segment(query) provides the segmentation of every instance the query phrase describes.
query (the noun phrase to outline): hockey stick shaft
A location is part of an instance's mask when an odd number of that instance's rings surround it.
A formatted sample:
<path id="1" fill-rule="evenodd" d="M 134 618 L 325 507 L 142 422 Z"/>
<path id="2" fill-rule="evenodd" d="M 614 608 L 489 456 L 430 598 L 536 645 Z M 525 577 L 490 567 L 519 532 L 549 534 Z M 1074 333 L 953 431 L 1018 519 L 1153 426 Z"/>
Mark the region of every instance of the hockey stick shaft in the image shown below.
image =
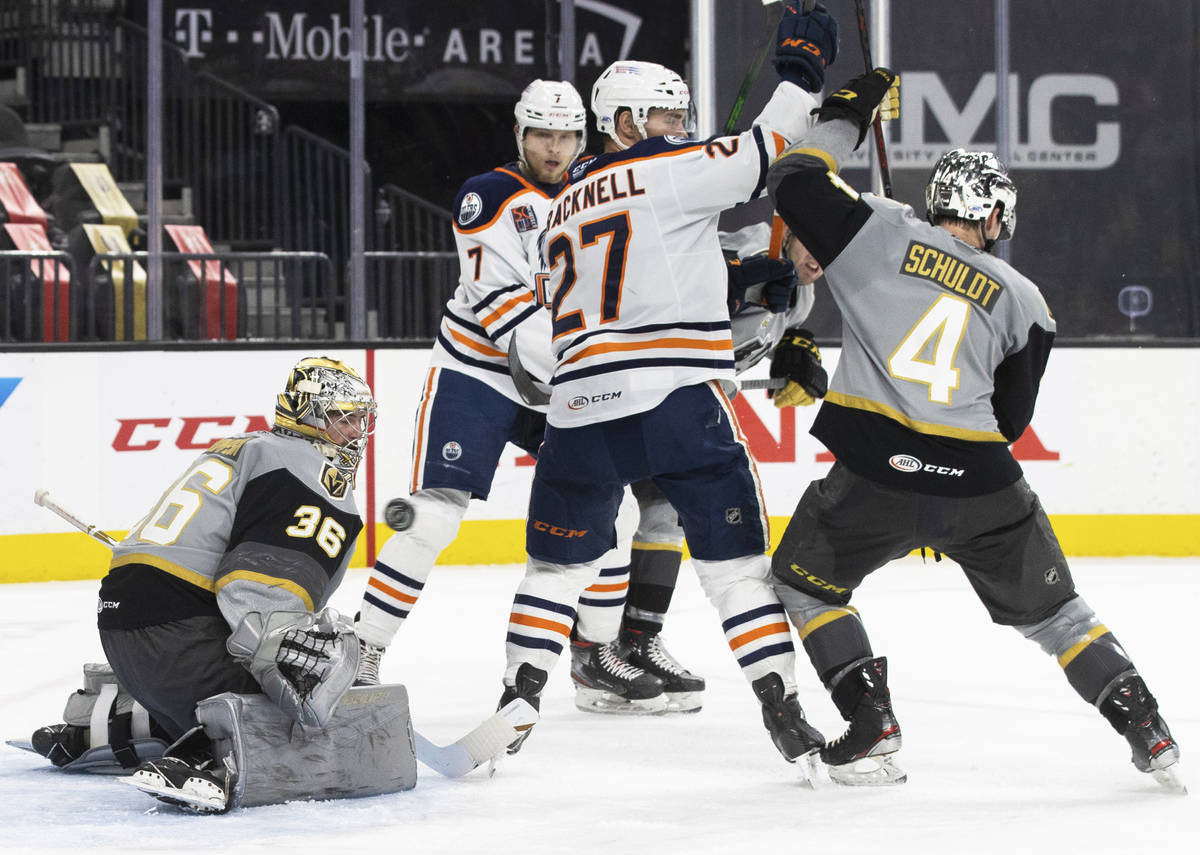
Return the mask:
<path id="1" fill-rule="evenodd" d="M 774 378 L 749 379 L 740 382 L 740 389 L 744 391 L 762 389 L 775 390 L 783 388 L 788 382 L 786 378 L 778 377 Z"/>
<path id="2" fill-rule="evenodd" d="M 117 546 L 117 541 L 97 527 L 84 522 L 50 498 L 48 491 L 43 489 L 35 492 L 34 499 L 35 504 L 46 508 L 88 535 L 111 548 Z"/>
<path id="3" fill-rule="evenodd" d="M 730 113 L 721 132 L 726 135 L 733 132 L 750 91 L 756 81 L 774 40 L 779 18 L 770 7 L 781 5 L 781 0 L 763 0 L 767 30 L 764 35 L 762 45 L 752 59 L 751 63 L 744 76 Z M 804 0 L 804 11 L 808 13 L 815 4 L 815 0 Z"/>
<path id="4" fill-rule="evenodd" d="M 878 158 L 882 187 L 885 196 L 893 199 L 893 191 L 882 126 L 882 121 L 877 115 L 873 123 L 873 132 Z M 857 22 L 866 73 L 870 74 L 874 67 L 864 8 L 864 0 L 855 0 Z"/>

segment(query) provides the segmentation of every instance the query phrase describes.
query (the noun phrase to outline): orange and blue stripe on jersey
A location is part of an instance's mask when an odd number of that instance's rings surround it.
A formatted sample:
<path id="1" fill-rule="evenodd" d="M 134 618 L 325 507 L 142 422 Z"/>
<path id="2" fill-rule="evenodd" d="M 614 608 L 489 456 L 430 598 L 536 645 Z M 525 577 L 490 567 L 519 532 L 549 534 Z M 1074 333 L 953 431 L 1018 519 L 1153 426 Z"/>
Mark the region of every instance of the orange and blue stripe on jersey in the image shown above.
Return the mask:
<path id="1" fill-rule="evenodd" d="M 530 182 L 516 170 L 508 167 L 498 167 L 488 172 L 477 175 L 464 182 L 457 195 L 454 204 L 454 229 L 461 234 L 471 234 L 481 232 L 498 223 L 514 198 L 525 193 L 532 193 L 546 199 L 553 198 L 559 187 Z"/>
<path id="2" fill-rule="evenodd" d="M 618 330 L 601 330 L 583 334 L 570 343 L 559 356 L 559 364 L 552 381 L 556 384 L 607 373 L 619 373 L 641 367 L 681 366 L 720 370 L 733 370 L 735 366 L 730 323 L 726 320 L 710 322 L 681 322 L 670 324 L 655 324 Z"/>

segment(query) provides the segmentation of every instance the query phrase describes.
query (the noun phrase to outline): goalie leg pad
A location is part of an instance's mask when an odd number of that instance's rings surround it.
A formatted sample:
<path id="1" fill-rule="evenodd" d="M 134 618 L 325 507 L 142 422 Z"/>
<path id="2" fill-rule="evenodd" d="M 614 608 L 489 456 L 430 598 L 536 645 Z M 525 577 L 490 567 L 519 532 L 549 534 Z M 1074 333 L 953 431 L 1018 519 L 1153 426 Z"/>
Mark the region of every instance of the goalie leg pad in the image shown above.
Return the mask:
<path id="1" fill-rule="evenodd" d="M 232 795 L 233 807 L 250 807 L 303 799 L 333 799 L 369 796 L 412 789 L 417 781 L 416 759 L 406 687 L 398 684 L 350 688 L 323 730 L 315 731 L 297 726 L 266 696 L 225 693 L 199 702 L 196 715 L 213 743 L 213 751 L 218 760 L 234 769 L 236 778 Z"/>

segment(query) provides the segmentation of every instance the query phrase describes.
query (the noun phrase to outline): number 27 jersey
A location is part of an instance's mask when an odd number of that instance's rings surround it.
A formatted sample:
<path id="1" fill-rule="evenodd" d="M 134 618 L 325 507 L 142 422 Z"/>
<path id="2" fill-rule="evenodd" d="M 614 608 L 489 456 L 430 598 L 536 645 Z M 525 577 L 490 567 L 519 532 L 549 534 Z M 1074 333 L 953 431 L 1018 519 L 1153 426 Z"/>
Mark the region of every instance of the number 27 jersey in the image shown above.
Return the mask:
<path id="1" fill-rule="evenodd" d="M 552 310 L 555 365 L 548 422 L 560 428 L 607 421 L 654 408 L 675 389 L 709 380 L 734 379 L 735 366 L 727 304 L 727 274 L 716 228 L 719 212 L 763 193 L 767 166 L 786 144 L 783 137 L 759 126 L 738 136 L 715 138 L 706 142 L 667 136 L 645 140 L 622 152 L 604 154 L 577 165 L 551 205 L 541 243 L 543 273 L 538 282 L 538 300 Z"/>

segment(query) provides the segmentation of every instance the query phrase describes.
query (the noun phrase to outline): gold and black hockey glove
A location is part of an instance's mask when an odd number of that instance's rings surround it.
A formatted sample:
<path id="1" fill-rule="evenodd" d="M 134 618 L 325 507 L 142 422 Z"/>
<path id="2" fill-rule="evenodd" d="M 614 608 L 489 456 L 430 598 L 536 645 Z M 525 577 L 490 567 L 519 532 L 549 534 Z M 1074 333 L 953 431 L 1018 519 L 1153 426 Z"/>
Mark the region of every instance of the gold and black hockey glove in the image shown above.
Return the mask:
<path id="1" fill-rule="evenodd" d="M 853 79 L 842 88 L 826 97 L 820 106 L 811 112 L 822 120 L 845 119 L 855 123 L 859 129 L 859 136 L 854 148 L 861 144 L 877 113 L 886 121 L 898 115 L 898 97 L 899 76 L 888 68 L 878 67 L 869 72 Z"/>
<path id="2" fill-rule="evenodd" d="M 828 389 L 828 376 L 821 363 L 820 351 L 814 342 L 812 332 L 799 326 L 787 329 L 774 351 L 770 367 L 770 377 L 775 378 L 784 378 L 788 381 L 782 389 L 768 391 L 768 396 L 772 397 L 777 408 L 812 405 L 817 397 L 824 397 Z"/>

